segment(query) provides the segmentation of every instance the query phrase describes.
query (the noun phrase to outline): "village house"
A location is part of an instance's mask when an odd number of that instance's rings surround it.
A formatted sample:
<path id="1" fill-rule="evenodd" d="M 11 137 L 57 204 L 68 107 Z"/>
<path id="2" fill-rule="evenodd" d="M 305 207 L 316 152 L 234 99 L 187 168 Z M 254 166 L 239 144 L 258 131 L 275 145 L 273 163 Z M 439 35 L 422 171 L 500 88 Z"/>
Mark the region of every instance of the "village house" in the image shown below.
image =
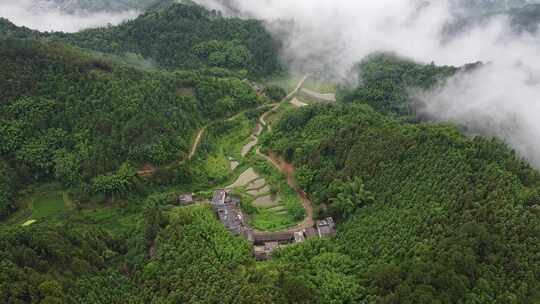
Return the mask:
<path id="1" fill-rule="evenodd" d="M 234 234 L 243 236 L 251 242 L 254 240 L 252 229 L 247 226 L 246 218 L 239 205 L 241 200 L 239 200 L 228 196 L 226 190 L 217 190 L 214 194 L 211 203 L 219 219 L 226 229 Z"/>
<path id="2" fill-rule="evenodd" d="M 295 241 L 293 242 L 297 243 L 301 243 L 305 241 L 305 235 L 303 231 L 299 232 L 294 232 L 294 237 Z"/>
<path id="3" fill-rule="evenodd" d="M 279 242 L 266 242 L 264 245 L 260 246 L 254 246 L 253 251 L 254 256 L 258 261 L 262 261 L 270 259 L 273 251 L 280 247 L 280 246 Z"/>
<path id="4" fill-rule="evenodd" d="M 190 205 L 194 204 L 194 200 L 193 195 L 192 193 L 188 194 L 184 194 L 177 197 L 177 204 L 184 206 Z"/>
<path id="5" fill-rule="evenodd" d="M 335 236 L 337 232 L 335 224 L 332 218 L 330 217 L 329 217 L 325 219 L 317 221 L 316 224 L 318 235 L 321 238 Z"/>

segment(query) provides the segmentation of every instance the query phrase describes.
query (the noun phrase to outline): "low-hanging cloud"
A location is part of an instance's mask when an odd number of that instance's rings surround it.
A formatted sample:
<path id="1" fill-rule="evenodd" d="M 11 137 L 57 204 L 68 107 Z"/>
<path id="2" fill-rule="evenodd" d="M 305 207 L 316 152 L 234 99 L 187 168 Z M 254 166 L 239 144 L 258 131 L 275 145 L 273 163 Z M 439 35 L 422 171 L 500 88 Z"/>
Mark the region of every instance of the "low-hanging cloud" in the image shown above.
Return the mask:
<path id="1" fill-rule="evenodd" d="M 348 79 L 353 66 L 370 53 L 381 51 L 392 52 L 419 62 L 458 66 L 479 61 L 490 63 L 483 67 L 472 71 L 460 73 L 448 81 L 445 86 L 418 95 L 419 111 L 424 115 L 440 121 L 450 121 L 467 126 L 470 131 L 502 137 L 536 166 L 540 167 L 540 71 L 540 36 L 529 33 L 518 33 L 511 28 L 509 18 L 504 15 L 487 18 L 463 28 L 449 36 L 447 29 L 469 13 L 468 17 L 482 14 L 480 1 L 476 1 L 473 12 L 469 1 L 458 0 L 289 0 L 198 0 L 203 5 L 246 17 L 252 17 L 265 20 L 268 28 L 284 41 L 283 55 L 293 69 L 303 73 L 322 71 L 326 76 L 339 80 Z M 491 0 L 490 9 L 498 9 Z M 505 2 L 500 0 L 500 7 L 504 8 Z"/>
<path id="2" fill-rule="evenodd" d="M 140 13 L 135 10 L 131 10 L 122 12 L 90 12 L 82 10 L 77 10 L 69 13 L 56 6 L 51 2 L 47 1 L 27 0 L 0 0 L 0 17 L 6 18 L 18 26 L 25 26 L 35 30 L 46 31 L 52 31 L 75 32 L 83 29 L 96 27 L 111 24 L 118 24 L 125 20 L 134 18 Z"/>

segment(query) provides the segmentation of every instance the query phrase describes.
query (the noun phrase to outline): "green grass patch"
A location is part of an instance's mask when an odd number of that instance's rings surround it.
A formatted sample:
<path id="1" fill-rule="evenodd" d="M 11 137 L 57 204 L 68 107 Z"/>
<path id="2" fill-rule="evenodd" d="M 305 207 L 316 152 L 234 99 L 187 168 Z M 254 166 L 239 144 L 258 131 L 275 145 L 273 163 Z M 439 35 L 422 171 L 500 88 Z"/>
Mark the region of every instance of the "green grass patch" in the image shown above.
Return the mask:
<path id="1" fill-rule="evenodd" d="M 288 102 L 283 102 L 285 103 L 281 103 L 279 107 L 273 112 L 266 117 L 265 121 L 271 125 L 278 121 L 282 117 L 289 111 L 292 111 L 297 109 L 293 105 Z"/>
<path id="2" fill-rule="evenodd" d="M 295 97 L 298 99 L 298 100 L 307 104 L 313 104 L 322 103 L 317 101 L 316 101 L 306 98 L 300 94 L 297 94 L 299 95 Z"/>
<path id="3" fill-rule="evenodd" d="M 35 195 L 30 203 L 32 211 L 32 218 L 38 219 L 53 215 L 68 209 L 69 208 L 64 200 L 64 196 L 63 192 L 51 192 L 49 193 L 40 193 Z"/>
<path id="4" fill-rule="evenodd" d="M 224 155 L 230 156 L 239 161 L 242 161 L 241 153 L 242 147 L 246 144 L 251 141 L 250 136 L 255 126 L 245 115 L 241 115 L 236 119 L 231 121 L 237 125 L 226 135 L 221 138 L 218 143 L 218 147 L 219 145 Z"/>
<path id="5" fill-rule="evenodd" d="M 114 233 L 126 232 L 133 228 L 142 217 L 142 208 L 138 199 L 122 200 L 118 200 L 115 204 L 91 203 L 82 205 L 82 209 L 76 207 L 65 190 L 58 184 L 45 184 L 29 188 L 24 191 L 27 194 L 23 198 L 20 204 L 20 209 L 6 221 L 1 224 L 6 225 L 30 225 L 45 222 L 53 226 L 66 227 L 71 227 L 79 229 L 89 229 L 98 226 Z"/>
<path id="6" fill-rule="evenodd" d="M 30 217 L 22 218 L 14 218 L 5 224 L 12 225 L 18 225 L 31 224 L 43 222 L 48 222 L 51 226 L 72 227 L 79 229 L 89 229 L 98 226 L 107 230 L 114 234 L 124 233 L 134 228 L 140 219 L 142 219 L 142 210 L 139 208 L 125 208 L 119 206 L 111 207 L 105 207 L 93 209 L 72 210 L 63 208 L 59 208 L 60 204 L 58 200 L 58 197 L 45 198 L 41 203 L 53 202 L 56 208 L 49 207 L 38 210 L 38 213 L 24 213 Z"/>
<path id="7" fill-rule="evenodd" d="M 248 162 L 256 171 L 260 176 L 265 178 L 267 184 L 280 196 L 281 200 L 279 206 L 284 207 L 277 209 L 276 206 L 269 208 L 256 208 L 251 205 L 249 207 L 257 210 L 251 214 L 250 223 L 253 227 L 259 230 L 270 231 L 280 230 L 292 227 L 304 219 L 306 215 L 302 203 L 298 197 L 297 193 L 289 186 L 284 175 L 265 160 L 257 156 L 254 153 L 249 155 Z"/>
<path id="8" fill-rule="evenodd" d="M 130 212 L 124 212 L 123 210 L 115 208 L 109 209 L 96 209 L 92 211 L 88 211 L 82 214 L 80 218 L 80 223 L 83 225 L 87 223 L 92 223 L 93 225 L 97 225 L 114 233 L 118 233 L 125 232 L 135 227 L 137 223 L 142 217 L 142 213 L 138 212 L 134 213 Z M 75 220 L 78 221 L 77 217 Z"/>
<path id="9" fill-rule="evenodd" d="M 337 91 L 337 87 L 336 83 L 334 83 L 327 81 L 322 80 L 311 76 L 307 78 L 303 86 L 304 88 L 323 94 L 331 93 L 335 94 Z"/>
<path id="10" fill-rule="evenodd" d="M 205 163 L 206 171 L 210 179 L 220 181 L 226 179 L 231 172 L 229 165 L 229 162 L 227 158 L 224 154 L 220 153 L 221 154 L 212 155 L 208 156 Z"/>
<path id="11" fill-rule="evenodd" d="M 254 228 L 263 231 L 276 231 L 288 228 L 293 226 L 297 223 L 289 217 L 291 216 L 288 213 L 282 214 L 265 209 L 259 209 L 257 214 L 253 218 L 251 224 Z"/>
<path id="12" fill-rule="evenodd" d="M 279 87 L 283 88 L 286 92 L 290 92 L 295 89 L 299 82 L 302 78 L 304 76 L 298 76 L 286 75 L 288 76 L 283 76 L 266 80 L 265 82 L 264 80 L 264 85 L 268 86 L 273 85 L 279 86 Z"/>
<path id="13" fill-rule="evenodd" d="M 246 115 L 239 115 L 235 119 L 225 121 L 209 127 L 201 145 L 206 153 L 199 153 L 193 163 L 193 168 L 199 176 L 199 180 L 197 185 L 193 185 L 193 189 L 214 188 L 220 186 L 226 186 L 232 184 L 237 177 L 247 168 L 245 160 L 241 155 L 241 151 L 243 146 L 252 140 L 250 137 L 255 126 L 253 121 L 249 120 Z M 239 166 L 233 171 L 230 165 L 230 157 L 239 162 Z"/>
<path id="14" fill-rule="evenodd" d="M 19 203 L 19 210 L 12 215 L 6 222 L 6 224 L 21 224 L 30 220 L 35 220 L 44 218 L 73 209 L 73 204 L 69 197 L 60 184 L 56 183 L 48 183 L 46 184 L 35 185 L 22 191 L 23 195 L 21 200 Z"/>

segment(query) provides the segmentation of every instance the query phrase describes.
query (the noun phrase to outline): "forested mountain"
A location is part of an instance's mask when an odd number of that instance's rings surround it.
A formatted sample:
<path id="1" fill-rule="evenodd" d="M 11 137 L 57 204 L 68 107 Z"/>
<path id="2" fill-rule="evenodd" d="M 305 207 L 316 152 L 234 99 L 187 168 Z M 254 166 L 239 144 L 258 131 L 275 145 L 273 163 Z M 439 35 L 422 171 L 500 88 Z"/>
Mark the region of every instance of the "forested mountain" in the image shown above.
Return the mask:
<path id="1" fill-rule="evenodd" d="M 37 225 L 32 227 L 21 228 L 3 229 L 0 241 L 0 255 L 2 259 L 0 266 L 0 302 L 5 303 L 67 303 L 71 299 L 72 303 L 95 303 L 92 298 L 94 294 L 89 292 L 96 286 L 106 287 L 98 284 L 111 284 L 107 287 L 115 286 L 114 290 L 106 296 L 108 303 L 122 299 L 134 304 L 138 299 L 130 294 L 138 295 L 136 286 L 127 284 L 127 279 L 116 270 L 107 270 L 108 266 L 121 255 L 128 251 L 126 240 L 115 238 L 106 232 L 98 228 L 86 231 Z M 80 299 L 84 296 L 87 300 Z"/>
<path id="2" fill-rule="evenodd" d="M 144 214 L 149 218 L 155 218 L 158 225 L 168 226 L 158 236 L 155 256 L 150 260 L 142 237 L 148 227 L 145 223 L 134 234 L 121 237 L 114 236 L 100 229 L 82 230 L 71 227 L 53 228 L 47 225 L 38 225 L 13 229 L 0 228 L 0 258 L 0 302 L 5 303 L 183 303 L 277 303 L 281 297 L 278 289 L 272 286 L 267 273 L 254 269 L 254 260 L 251 256 L 248 244 L 244 240 L 232 236 L 215 218 L 210 209 L 197 207 L 193 209 L 183 209 L 167 217 L 149 211 Z"/>
<path id="3" fill-rule="evenodd" d="M 184 0 L 183 4 L 139 0 L 109 1 L 54 0 L 62 9 L 117 10 L 151 7 L 138 18 L 119 25 L 86 30 L 76 33 L 41 33 L 0 20 L 0 303 L 153 303 L 355 304 L 366 303 L 406 304 L 429 303 L 540 303 L 540 174 L 499 139 L 462 134 L 456 125 L 427 122 L 415 112 L 414 93 L 443 85 L 448 78 L 477 68 L 481 62 L 460 67 L 420 64 L 390 53 L 376 53 L 363 59 L 355 68 L 360 84 L 354 87 L 338 87 L 336 104 L 320 104 L 299 93 L 307 90 L 336 90 L 336 86 L 305 77 L 298 79 L 268 79 L 284 71 L 278 55 L 282 44 L 274 39 L 259 20 L 229 18 Z M 231 191 L 240 198 L 241 220 L 249 224 L 254 215 L 273 225 L 271 214 L 294 215 L 305 222 L 286 222 L 276 234 L 296 232 L 330 216 L 338 223 L 336 238 L 315 237 L 274 250 L 269 261 L 255 261 L 251 242 L 228 231 L 208 203 L 215 189 L 229 188 L 248 171 L 256 173 L 250 184 L 263 184 L 250 192 L 266 191 L 284 202 L 273 214 L 247 200 L 247 185 Z M 533 31 L 537 13 L 520 7 L 518 0 L 512 14 L 519 15 L 526 31 Z M 500 13 L 502 1 L 468 1 L 467 8 L 488 10 L 487 15 Z M 181 206 L 183 196 L 193 198 L 194 206 Z"/>
<path id="4" fill-rule="evenodd" d="M 331 215 L 347 221 L 340 227 L 341 234 L 331 249 L 317 251 L 308 244 L 283 252 L 275 263 L 283 264 L 287 278 L 314 283 L 306 285 L 312 295 L 323 291 L 322 299 L 312 301 L 318 303 L 354 303 L 363 301 L 376 303 L 458 303 L 465 300 L 474 303 L 535 303 L 540 301 L 538 274 L 540 262 L 534 252 L 539 252 L 540 224 L 539 209 L 540 175 L 500 141 L 478 137 L 473 139 L 465 138 L 452 126 L 425 124 L 405 124 L 381 115 L 364 105 L 306 107 L 288 114 L 279 123 L 270 137 L 266 138 L 266 146 L 294 163 L 297 168 L 297 180 L 319 205 L 320 216 Z M 328 275 L 327 270 L 333 273 L 327 290 L 316 283 L 318 274 Z M 321 260 L 337 266 L 328 269 L 328 264 L 319 264 Z"/>
<path id="5" fill-rule="evenodd" d="M 17 26 L 8 20 L 4 18 L 0 18 L 0 31 L 1 37 L 5 39 L 8 37 L 13 38 L 28 39 L 32 38 L 33 39 L 39 39 L 43 34 L 38 31 L 32 30 L 25 27 L 21 27 Z"/>
<path id="6" fill-rule="evenodd" d="M 280 72 L 282 68 L 278 58 L 279 44 L 265 29 L 260 21 L 234 18 L 224 18 L 217 12 L 212 12 L 192 3 L 168 5 L 164 8 L 157 7 L 148 11 L 137 18 L 119 25 L 86 30 L 74 34 L 54 33 L 41 33 L 17 27 L 5 20 L 0 21 L 0 35 L 21 38 L 27 37 L 34 38 L 38 37 L 48 40 L 58 40 L 91 50 L 122 55 L 126 53 L 135 53 L 155 62 L 159 67 L 170 69 L 196 69 L 204 67 L 220 67 L 238 71 L 244 71 L 252 78 L 267 76 Z"/>
<path id="7" fill-rule="evenodd" d="M 230 72 L 218 69 L 194 72 L 170 72 L 142 70 L 113 62 L 61 44 L 8 39 L 0 43 L 0 62 L 3 68 L 0 72 L 0 139 L 3 143 L 1 150 L 3 167 L 10 168 L 2 173 L 18 177 L 13 179 L 4 177 L 0 180 L 10 180 L 11 188 L 18 188 L 22 185 L 43 181 L 58 180 L 70 187 L 75 187 L 77 193 L 84 196 L 89 191 L 103 191 L 109 194 L 128 191 L 133 188 L 132 180 L 122 187 L 110 185 L 115 181 L 110 180 L 101 185 L 93 178 L 119 170 L 115 176 L 119 179 L 125 174 L 129 175 L 131 165 L 151 164 L 160 165 L 184 159 L 188 152 L 196 129 L 213 118 L 230 115 L 244 108 L 257 106 L 261 101 L 250 86 Z M 1 209 L 3 216 L 8 211 L 7 198 L 12 198 L 12 191 L 5 191 L 2 197 Z"/>
<path id="8" fill-rule="evenodd" d="M 345 103 L 359 102 L 366 103 L 376 110 L 386 114 L 390 114 L 406 116 L 410 116 L 414 114 L 414 106 L 410 99 L 410 92 L 414 90 L 427 90 L 444 82 L 445 79 L 455 74 L 459 68 L 448 66 L 440 67 L 433 64 L 427 65 L 419 64 L 407 59 L 401 58 L 392 54 L 381 53 L 368 56 L 356 67 L 362 82 L 358 87 L 351 89 L 343 88 L 339 93 Z"/>
<path id="9" fill-rule="evenodd" d="M 143 10 L 165 0 L 38 0 L 33 3 L 33 9 L 39 10 L 40 9 L 44 9 L 57 8 L 68 13 L 81 12 L 106 12 L 123 11 L 133 9 Z"/>
<path id="10" fill-rule="evenodd" d="M 540 3 L 533 1 L 522 1 L 463 1 L 456 4 L 455 17 L 452 23 L 448 24 L 444 29 L 445 34 L 450 38 L 454 35 L 462 33 L 468 29 L 480 26 L 496 18 L 508 19 L 513 30 L 519 33 L 527 32 L 530 33 L 537 33 L 540 23 Z"/>
<path id="11" fill-rule="evenodd" d="M 63 37 L 66 41 L 82 47 L 99 51 L 121 54 L 127 52 L 137 53 L 154 60 L 162 67 L 169 68 L 198 68 L 202 66 L 215 66 L 238 70 L 247 70 L 251 76 L 256 77 L 266 76 L 279 71 L 280 67 L 277 55 L 279 43 L 272 38 L 259 21 L 224 18 L 215 12 L 210 12 L 200 6 L 185 4 L 177 4 L 163 10 L 153 10 L 146 13 L 134 20 L 115 27 L 88 30 Z"/>

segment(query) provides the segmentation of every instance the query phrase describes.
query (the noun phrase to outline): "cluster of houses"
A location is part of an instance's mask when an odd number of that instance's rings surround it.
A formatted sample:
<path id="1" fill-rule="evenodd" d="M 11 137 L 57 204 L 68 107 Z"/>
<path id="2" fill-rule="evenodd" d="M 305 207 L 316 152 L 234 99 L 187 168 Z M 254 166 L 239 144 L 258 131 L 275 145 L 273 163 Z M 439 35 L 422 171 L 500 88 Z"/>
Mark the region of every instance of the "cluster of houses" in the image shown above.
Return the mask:
<path id="1" fill-rule="evenodd" d="M 240 207 L 240 200 L 230 196 L 226 190 L 218 190 L 214 192 L 211 203 L 213 208 L 221 223 L 232 233 L 243 237 L 253 244 L 253 254 L 257 260 L 265 260 L 270 258 L 273 251 L 277 248 L 291 244 L 303 242 L 308 238 L 315 237 L 321 238 L 335 236 L 336 232 L 336 227 L 332 217 L 317 221 L 315 227 L 311 227 L 306 229 L 293 230 L 281 232 L 259 232 L 255 231 L 248 225 L 246 216 L 242 211 Z"/>
<path id="2" fill-rule="evenodd" d="M 218 190 L 214 192 L 212 200 L 212 206 L 220 221 L 231 233 L 245 237 L 248 241 L 253 242 L 254 240 L 254 231 L 247 224 L 247 218 L 240 208 L 240 200 L 232 197 L 224 190 Z"/>

